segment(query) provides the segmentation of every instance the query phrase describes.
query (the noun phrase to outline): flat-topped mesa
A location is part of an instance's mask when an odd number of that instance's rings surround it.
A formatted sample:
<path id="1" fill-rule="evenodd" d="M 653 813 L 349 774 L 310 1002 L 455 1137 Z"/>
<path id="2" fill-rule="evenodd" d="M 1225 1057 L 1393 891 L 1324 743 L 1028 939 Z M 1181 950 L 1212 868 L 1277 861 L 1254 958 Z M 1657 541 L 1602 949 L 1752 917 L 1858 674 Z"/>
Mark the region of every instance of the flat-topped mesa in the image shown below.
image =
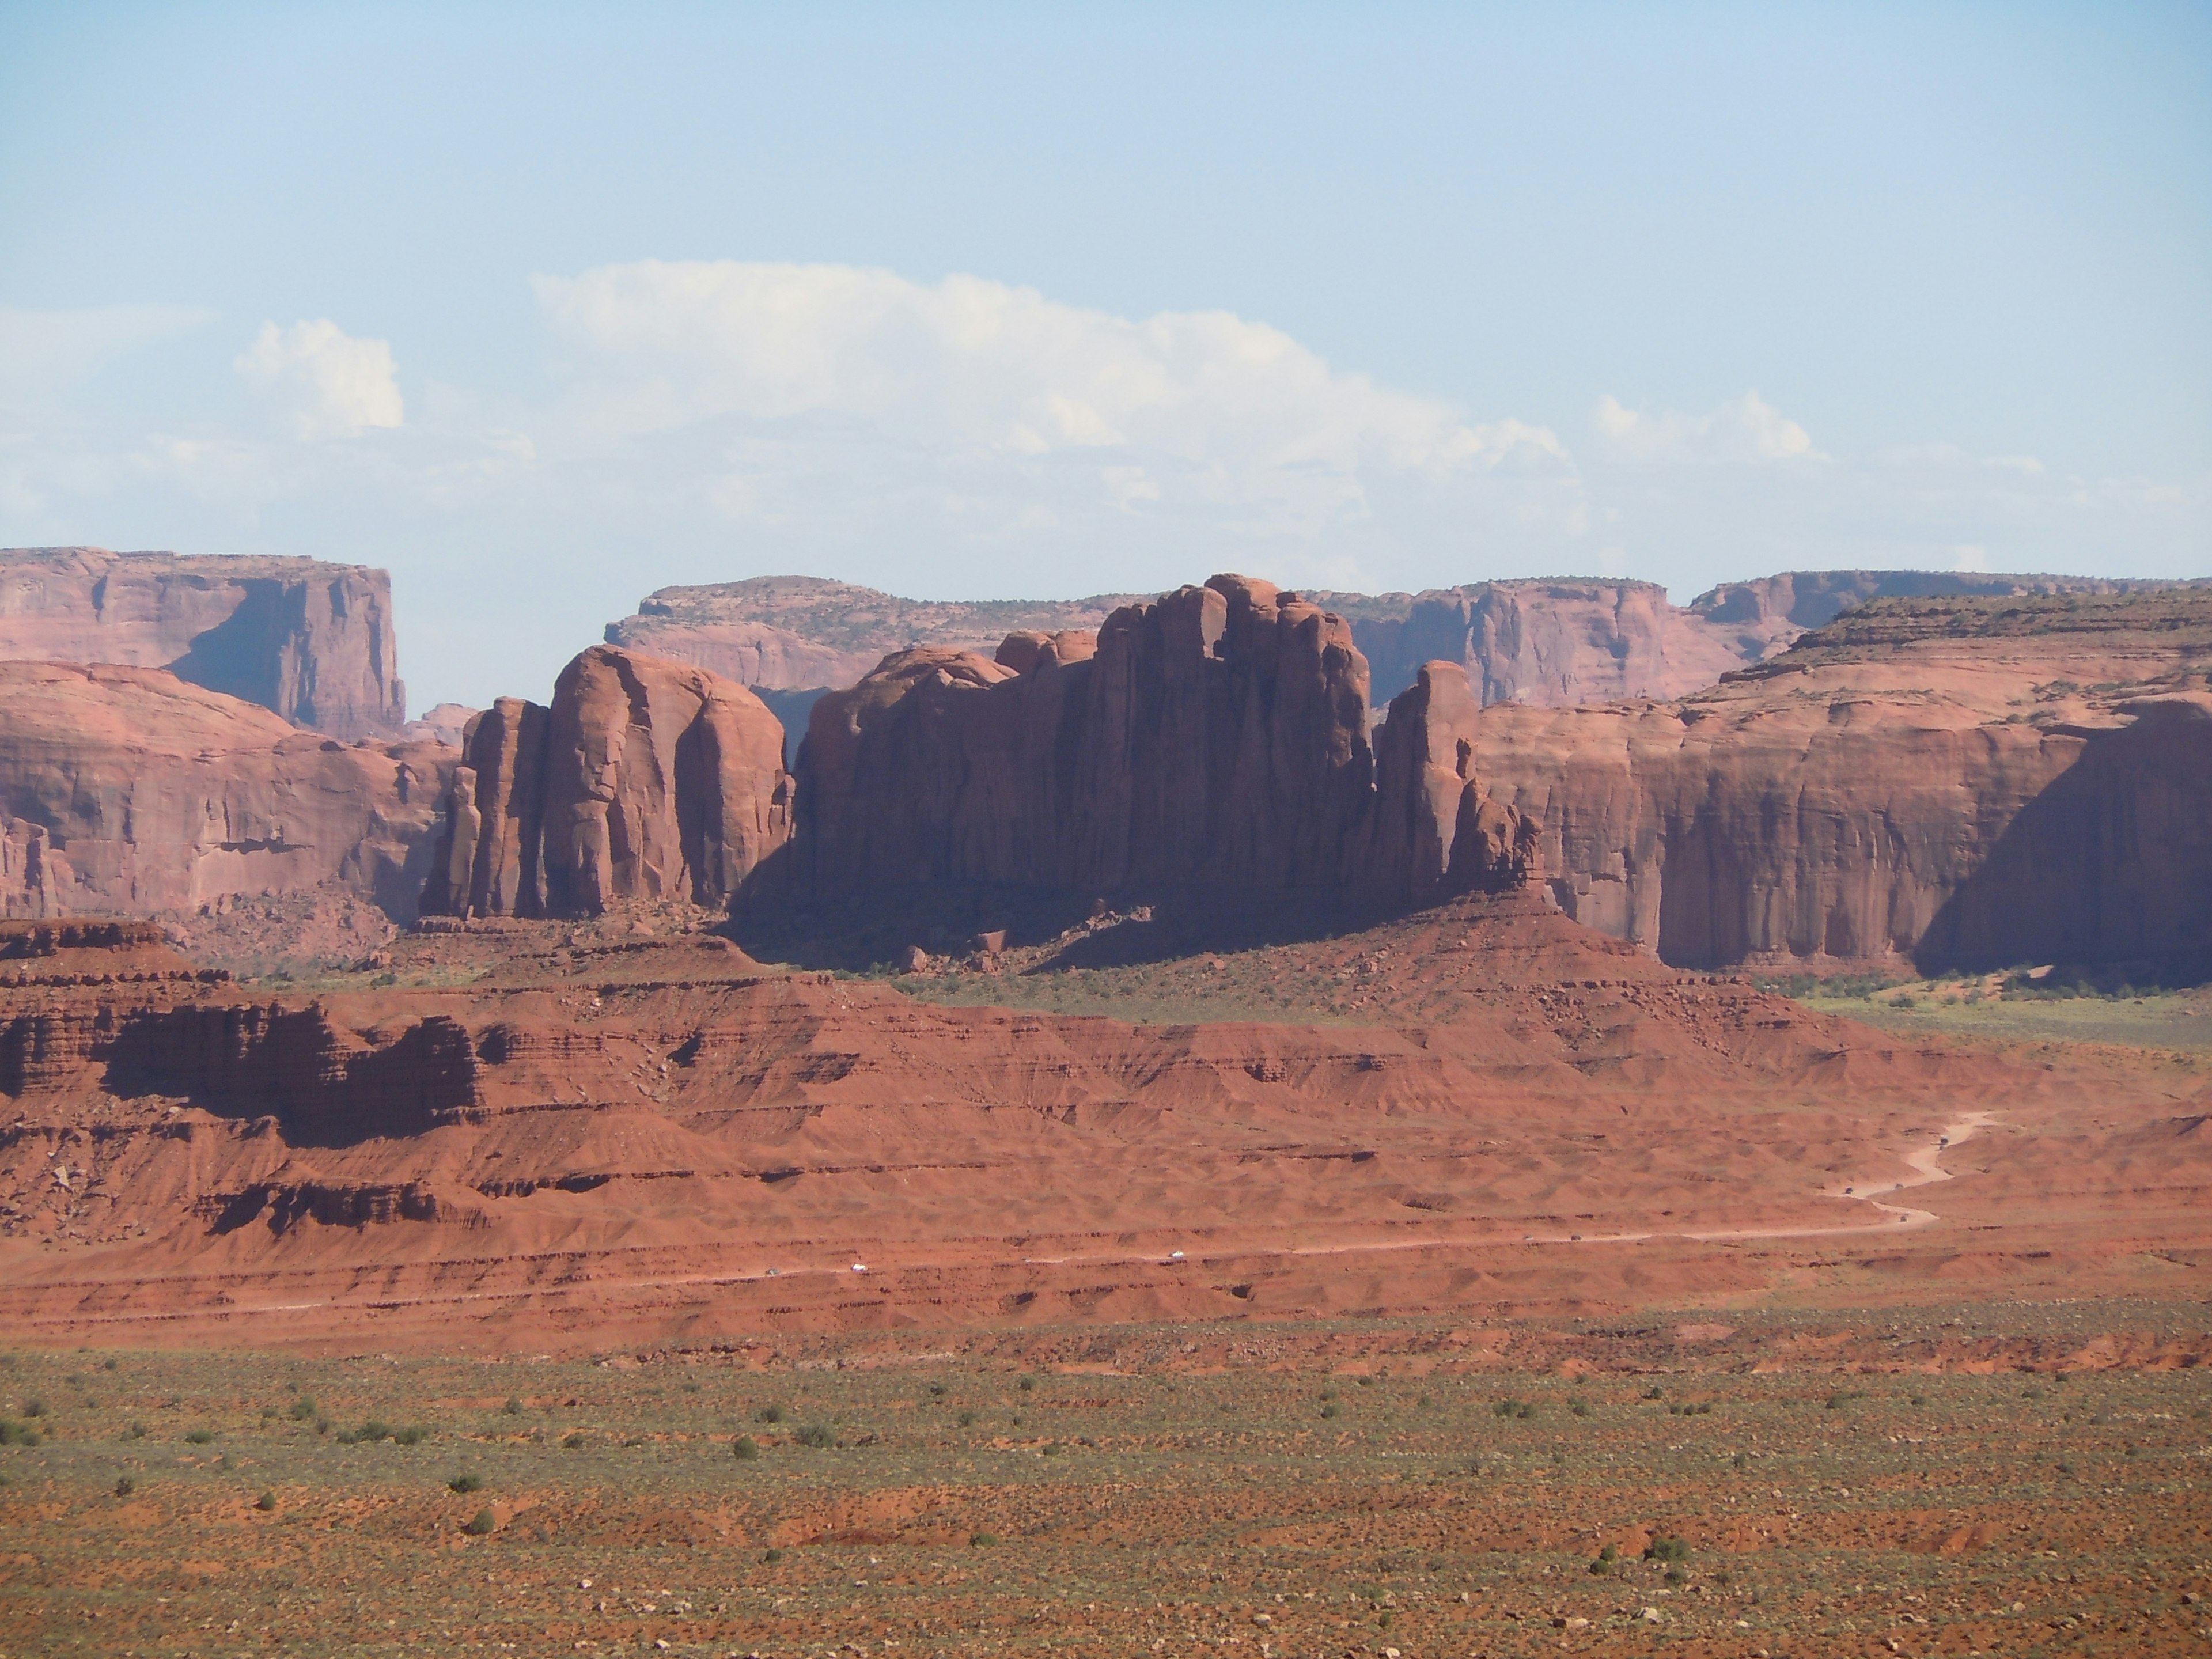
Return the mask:
<path id="1" fill-rule="evenodd" d="M 723 906 L 790 835 L 791 782 L 781 764 L 782 727 L 746 688 L 697 667 L 603 645 L 580 653 L 558 677 L 550 708 L 502 698 L 469 724 L 446 811 L 446 825 L 422 905 L 427 913 L 471 916 L 594 915 L 618 898 L 678 899 L 709 907 Z"/>
<path id="2" fill-rule="evenodd" d="M 1669 601 L 1665 588 L 1655 583 L 1613 579 L 1543 579 L 1479 582 L 1409 595 L 1319 594 L 1317 600 L 1345 613 L 1371 664 L 1377 696 L 1389 696 L 1412 685 L 1424 664 L 1441 660 L 1461 665 L 1478 703 L 1516 702 L 1556 707 L 1638 697 L 1676 696 L 1711 683 L 1745 659 Z"/>
<path id="3" fill-rule="evenodd" d="M 817 898 L 878 888 L 976 884 L 1127 895 L 1204 888 L 1227 893 L 1305 892 L 1416 902 L 1528 873 L 1526 836 L 1462 775 L 1431 781 L 1420 738 L 1400 735 L 1424 720 L 1431 696 L 1468 697 L 1464 672 L 1447 665 L 1394 711 L 1383 742 L 1407 758 L 1378 784 L 1369 723 L 1366 665 L 1342 618 L 1266 582 L 1229 574 L 1113 612 L 1097 633 L 1010 634 L 993 659 L 945 647 L 894 653 L 858 686 L 817 702 L 800 756 L 796 869 L 801 885 Z M 1505 849 L 1477 856 L 1484 835 Z"/>
<path id="4" fill-rule="evenodd" d="M 344 738 L 396 734 L 405 720 L 404 688 L 398 677 L 389 576 L 381 569 L 303 558 L 130 553 L 80 547 L 0 550 L 0 659 L 166 668 L 185 682 L 258 704 L 299 725 Z"/>
<path id="5" fill-rule="evenodd" d="M 1944 572 L 1838 570 L 1785 574 L 1719 586 L 1679 607 L 1656 583 L 1618 578 L 1560 577 L 1480 581 L 1411 593 L 1307 592 L 1304 598 L 1349 623 L 1353 642 L 1370 663 L 1371 699 L 1379 703 L 1411 687 L 1422 665 L 1436 659 L 1461 664 L 1480 702 L 1559 707 L 1685 695 L 1786 647 L 1800 631 L 1825 624 L 1846 608 L 1883 595 L 2118 593 L 2157 585 L 2096 578 Z M 933 601 L 908 599 L 857 585 L 801 576 L 765 576 L 727 583 L 661 589 L 641 602 L 637 615 L 606 625 L 607 642 L 694 664 L 748 684 L 784 720 L 793 743 L 803 735 L 813 700 L 824 690 L 853 687 L 889 653 L 930 645 L 991 657 L 998 641 L 1018 634 L 1047 636 L 1099 629 L 1115 609 L 1148 602 L 1148 595 L 1100 595 L 1072 600 Z"/>

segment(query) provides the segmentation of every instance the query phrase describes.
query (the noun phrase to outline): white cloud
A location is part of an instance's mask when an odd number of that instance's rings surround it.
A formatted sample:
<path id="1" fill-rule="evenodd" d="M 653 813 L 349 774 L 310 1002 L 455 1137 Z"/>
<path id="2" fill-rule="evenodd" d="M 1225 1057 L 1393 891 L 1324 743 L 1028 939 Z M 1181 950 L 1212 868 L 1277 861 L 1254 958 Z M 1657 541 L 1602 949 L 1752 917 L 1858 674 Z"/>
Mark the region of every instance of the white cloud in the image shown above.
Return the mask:
<path id="1" fill-rule="evenodd" d="M 408 679 L 426 702 L 543 689 L 562 661 L 654 586 L 795 569 L 926 596 L 1042 595 L 1153 588 L 1235 568 L 1292 585 L 1378 592 L 1502 576 L 1607 573 L 1665 580 L 1681 599 L 1717 580 L 1832 566 L 2102 570 L 2121 548 L 2131 573 L 2199 574 L 2212 526 L 2212 478 L 2081 477 L 2062 462 L 1936 443 L 1819 454 L 1805 429 L 1751 392 L 1695 415 L 1604 399 L 1573 454 L 1542 424 L 1468 411 L 1337 367 L 1281 331 L 1217 311 L 1127 319 L 974 277 L 920 284 L 882 270 L 757 264 L 625 264 L 536 283 L 551 378 L 459 386 L 425 374 L 402 404 L 389 347 L 321 322 L 267 326 L 240 359 L 213 333 L 152 352 L 146 344 L 206 319 L 171 307 L 0 315 L 0 541 L 317 554 L 390 565 L 398 592 Z M 392 428 L 374 442 L 294 442 L 293 428 L 313 435 Z M 241 418 L 234 389 L 252 391 L 278 423 Z M 501 629 L 470 631 L 466 617 L 496 612 Z"/>
<path id="2" fill-rule="evenodd" d="M 1346 486 L 1376 467 L 1443 478 L 1515 459 L 1565 461 L 1553 433 L 1516 420 L 1470 425 L 1443 401 L 1380 388 L 1364 375 L 1340 372 L 1280 331 L 1222 312 L 1164 313 L 1141 321 L 1058 303 L 1033 290 L 958 275 L 927 286 L 886 271 L 827 265 L 643 262 L 534 281 L 543 311 L 578 362 L 580 407 L 609 433 L 650 434 L 720 418 L 792 426 L 829 422 L 913 447 L 1011 459 L 1096 458 L 1096 478 L 1111 500 L 1173 500 L 1178 493 L 1296 500 L 1311 507 L 1340 506 L 1359 495 Z"/>
<path id="3" fill-rule="evenodd" d="M 1710 414 L 1692 416 L 1672 411 L 1653 416 L 1628 409 L 1609 394 L 1600 398 L 1594 421 L 1600 434 L 1623 454 L 1638 460 L 1762 461 L 1820 459 L 1805 428 L 1767 404 L 1754 390 L 1723 404 Z"/>
<path id="4" fill-rule="evenodd" d="M 303 438 L 353 435 L 369 428 L 396 428 L 403 424 L 404 409 L 391 348 L 386 341 L 349 337 L 328 320 L 297 321 L 286 330 L 270 321 L 233 366 L 243 380 L 273 397 L 289 413 L 295 431 Z"/>
<path id="5" fill-rule="evenodd" d="M 1978 544 L 1961 544 L 1953 550 L 1952 571 L 1958 573 L 1987 573 L 1990 568 L 1987 547 Z"/>

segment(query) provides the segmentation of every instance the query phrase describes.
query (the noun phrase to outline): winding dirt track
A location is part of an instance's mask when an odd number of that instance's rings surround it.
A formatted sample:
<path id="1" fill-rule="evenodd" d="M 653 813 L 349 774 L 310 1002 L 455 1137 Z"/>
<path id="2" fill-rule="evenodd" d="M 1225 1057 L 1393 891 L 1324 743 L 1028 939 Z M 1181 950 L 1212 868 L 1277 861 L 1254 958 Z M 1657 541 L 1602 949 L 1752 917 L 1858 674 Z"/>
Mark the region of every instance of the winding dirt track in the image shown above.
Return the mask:
<path id="1" fill-rule="evenodd" d="M 1605 1245 L 1676 1239 L 1703 1243 L 1873 1234 L 1882 1229 L 1861 1224 L 1822 1227 L 1746 1228 L 1680 1233 L 1656 1231 L 1462 1239 L 1435 1238 L 1230 1251 L 1219 1258 L 1252 1265 L 1278 1260 L 1445 1251 L 1467 1247 Z M 1854 1186 L 1822 1195 L 1870 1205 L 1895 1217 L 1899 1224 L 1917 1229 L 1944 1219 L 1931 1211 L 1883 1204 L 1877 1196 L 1955 1179 L 1938 1161 L 1942 1154 L 1996 1121 L 1992 1112 L 1975 1112 L 1946 1127 L 1935 1141 L 1903 1155 L 1914 1173 L 1882 1187 L 1860 1191 Z M 848 1266 L 843 1268 L 812 1267 L 592 1280 L 591 1289 L 599 1294 L 866 1277 L 866 1268 Z M 372 1300 L 306 1301 L 234 1307 L 226 1310 L 233 1317 L 314 1312 L 343 1312 L 348 1306 L 380 1310 L 524 1301 L 543 1294 L 538 1289 L 378 1296 Z M 1034 1256 L 988 1264 L 971 1261 L 898 1261 L 895 1271 L 904 1274 L 1046 1267 L 1135 1267 L 1186 1265 L 1181 1258 L 1164 1263 L 1158 1254 L 1149 1252 Z M 167 1313 L 150 1310 L 94 1317 L 89 1322 L 105 1324 L 165 1320 Z M 1194 1269 L 1211 1265 L 1207 1255 L 1188 1259 Z"/>

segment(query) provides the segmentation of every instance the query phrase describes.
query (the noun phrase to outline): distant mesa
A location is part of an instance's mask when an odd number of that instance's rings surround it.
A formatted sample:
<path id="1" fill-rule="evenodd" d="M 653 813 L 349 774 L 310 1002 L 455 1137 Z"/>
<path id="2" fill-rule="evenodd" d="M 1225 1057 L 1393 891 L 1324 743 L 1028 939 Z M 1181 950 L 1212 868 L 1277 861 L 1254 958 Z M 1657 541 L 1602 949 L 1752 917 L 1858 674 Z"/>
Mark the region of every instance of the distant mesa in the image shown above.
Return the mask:
<path id="1" fill-rule="evenodd" d="M 1414 684 L 1425 662 L 1460 663 L 1480 703 L 1516 702 L 1546 707 L 1683 696 L 1784 648 L 1799 635 L 1872 598 L 1954 595 L 2112 594 L 2160 585 L 2087 578 L 1930 572 L 1846 570 L 1783 574 L 1719 586 L 1679 607 L 1658 584 L 1626 580 L 1566 578 L 1486 581 L 1414 593 L 1310 591 L 1306 599 L 1345 619 L 1370 667 L 1371 700 L 1377 709 Z M 646 598 L 635 616 L 607 625 L 607 642 L 696 665 L 751 687 L 784 721 L 794 745 L 821 691 L 853 687 L 890 653 L 930 645 L 991 656 L 1008 634 L 1096 630 L 1112 611 L 1155 595 L 1100 595 L 1066 601 L 927 601 L 907 599 L 854 584 L 804 576 L 769 576 L 728 583 L 664 588 Z"/>
<path id="2" fill-rule="evenodd" d="M 449 702 L 437 704 L 405 725 L 403 734 L 412 740 L 441 742 L 459 747 L 470 721 L 481 711 L 462 704 Z"/>
<path id="3" fill-rule="evenodd" d="M 0 550 L 0 659 L 165 667 L 182 681 L 257 703 L 299 725 L 343 738 L 395 735 L 405 720 L 404 690 L 398 674 L 389 575 L 382 570 L 303 558 L 112 552 L 98 547 Z"/>

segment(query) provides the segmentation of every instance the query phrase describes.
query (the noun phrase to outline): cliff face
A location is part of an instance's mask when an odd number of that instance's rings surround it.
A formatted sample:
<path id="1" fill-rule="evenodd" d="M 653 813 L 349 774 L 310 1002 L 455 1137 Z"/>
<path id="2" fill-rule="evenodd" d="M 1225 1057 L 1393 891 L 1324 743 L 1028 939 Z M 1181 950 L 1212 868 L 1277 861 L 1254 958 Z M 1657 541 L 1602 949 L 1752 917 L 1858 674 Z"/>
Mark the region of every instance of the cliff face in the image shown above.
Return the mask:
<path id="1" fill-rule="evenodd" d="M 1454 726 L 1491 799 L 1541 824 L 1540 858 L 1557 898 L 1569 915 L 1682 965 L 1711 967 L 1747 961 L 1910 959 L 1923 969 L 2002 967 L 2025 961 L 2178 960 L 2212 945 L 2212 701 L 2202 690 L 2212 656 L 2212 592 L 2197 587 L 2134 595 L 1875 603 L 1802 639 L 1792 651 L 1709 692 L 1671 704 L 1565 711 L 1494 706 Z"/>
<path id="2" fill-rule="evenodd" d="M 446 825 L 422 905 L 428 912 L 467 915 L 592 915 L 617 897 L 678 898 L 708 906 L 723 905 L 790 833 L 791 785 L 782 764 L 782 728 L 744 688 L 696 668 L 603 646 L 583 652 L 561 674 L 550 708 L 502 698 L 469 725 L 447 804 Z"/>
<path id="3" fill-rule="evenodd" d="M 1462 665 L 1481 704 L 1510 702 L 1550 706 L 1679 695 L 1712 683 L 1745 660 L 1668 600 L 1665 588 L 1648 582 L 1591 580 L 1486 582 L 1410 595 L 1320 594 L 1318 600 L 1344 611 L 1372 666 L 1378 696 L 1389 696 L 1413 684 L 1423 664 L 1440 659 Z"/>
<path id="4" fill-rule="evenodd" d="M 1438 761 L 1419 735 L 1431 696 L 1469 702 L 1464 675 L 1446 668 L 1392 714 L 1382 810 L 1369 732 L 1366 665 L 1342 620 L 1262 581 L 1222 576 L 1113 613 L 1097 634 L 1011 635 L 994 657 L 929 647 L 893 655 L 858 686 L 817 702 L 799 763 L 798 872 L 816 896 L 900 884 L 995 884 L 1100 894 L 1207 888 L 1230 892 L 1371 892 L 1396 900 L 1440 896 L 1449 885 L 1468 781 L 1453 751 Z M 1474 859 L 1472 818 L 1462 860 Z"/>
<path id="5" fill-rule="evenodd" d="M 810 577 L 769 576 L 728 583 L 662 588 L 641 602 L 637 615 L 606 626 L 606 642 L 698 665 L 750 687 L 793 690 L 850 687 L 892 653 L 921 646 L 942 646 L 988 656 L 1008 632 L 1095 629 L 1115 609 L 1144 596 L 1104 595 L 1066 601 L 915 601 L 856 585 Z"/>
<path id="6" fill-rule="evenodd" d="M 854 690 L 821 699 L 801 760 L 797 867 L 817 899 L 903 885 L 1000 884 L 1077 894 L 1310 892 L 1404 907 L 1540 878 L 1568 916 L 1685 966 L 1912 959 L 1923 968 L 2179 958 L 2212 942 L 2212 590 L 1874 602 L 1804 637 L 1792 651 L 1690 698 L 1564 709 L 1483 702 L 1459 663 L 1428 662 L 1367 744 L 1366 672 L 1342 619 L 1261 583 L 1227 576 L 1113 616 L 1097 636 L 1012 635 L 994 659 L 943 649 L 896 654 Z"/>
<path id="7" fill-rule="evenodd" d="M 301 731 L 262 708 L 183 683 L 162 670 L 0 661 L 0 915 L 43 917 L 88 914 L 138 914 L 192 908 L 228 895 L 299 892 L 330 884 L 373 900 L 400 921 L 410 918 L 428 866 L 431 834 L 453 751 L 434 744 L 345 744 Z"/>
<path id="8" fill-rule="evenodd" d="M 299 558 L 198 557 L 73 548 L 0 550 L 0 659 L 166 667 L 182 681 L 254 702 L 302 726 L 343 738 L 394 734 L 405 720 L 404 686 L 398 678 L 388 575 L 383 571 Z"/>
<path id="9" fill-rule="evenodd" d="M 1103 891 L 1218 881 L 1243 887 L 1304 887 L 1336 879 L 1371 785 L 1372 759 L 1366 732 L 1365 667 L 1340 621 L 1264 583 L 1222 577 L 1112 614 L 1097 635 L 1015 634 L 991 661 L 974 653 L 930 647 L 896 654 L 852 691 L 828 695 L 815 704 L 800 761 L 800 864 L 817 891 L 892 884 L 988 882 Z"/>
<path id="10" fill-rule="evenodd" d="M 1680 608 L 1656 584 L 1613 579 L 1504 580 L 1410 593 L 1309 592 L 1307 599 L 1349 623 L 1352 641 L 1369 662 L 1373 697 L 1379 705 L 1413 685 L 1424 663 L 1457 662 L 1482 704 L 1511 702 L 1548 707 L 1686 695 L 1785 647 L 1802 631 L 1827 623 L 1845 608 L 1882 596 L 2114 593 L 2159 585 L 2067 577 L 1894 571 L 1792 573 L 1717 587 Z M 760 691 L 797 738 L 804 733 L 815 693 L 854 686 L 889 654 L 929 645 L 988 658 L 1008 633 L 1057 634 L 1099 629 L 1115 609 L 1149 602 L 1145 596 L 1104 595 L 1068 601 L 912 601 L 852 584 L 788 576 L 658 591 L 632 617 L 606 626 L 608 642 L 701 666 Z"/>

